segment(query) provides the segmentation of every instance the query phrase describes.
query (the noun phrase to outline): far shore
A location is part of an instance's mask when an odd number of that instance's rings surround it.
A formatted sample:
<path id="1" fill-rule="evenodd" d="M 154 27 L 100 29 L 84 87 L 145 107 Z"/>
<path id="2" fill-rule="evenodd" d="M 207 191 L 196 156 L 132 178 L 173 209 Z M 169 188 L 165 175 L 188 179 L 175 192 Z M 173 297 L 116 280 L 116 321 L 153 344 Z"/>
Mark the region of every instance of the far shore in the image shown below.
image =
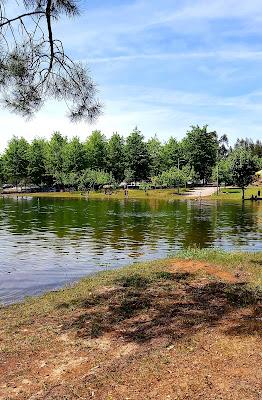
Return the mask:
<path id="1" fill-rule="evenodd" d="M 241 201 L 242 192 L 241 189 L 232 187 L 220 187 L 218 195 L 216 186 L 210 186 L 206 187 L 201 187 L 189 189 L 180 188 L 179 193 L 177 188 L 167 189 L 149 189 L 145 190 L 137 189 L 128 189 L 128 196 L 125 195 L 125 191 L 122 189 L 117 189 L 107 193 L 103 190 L 86 192 L 74 191 L 49 192 L 19 193 L 2 194 L 2 196 L 11 197 L 28 197 L 26 196 L 35 197 L 58 198 L 79 198 L 102 199 L 152 199 L 175 200 L 197 200 L 201 199 L 210 200 L 232 200 Z M 259 190 L 262 196 L 262 185 L 258 186 L 249 186 L 245 192 L 245 198 L 250 199 L 252 195 L 257 196 Z"/>

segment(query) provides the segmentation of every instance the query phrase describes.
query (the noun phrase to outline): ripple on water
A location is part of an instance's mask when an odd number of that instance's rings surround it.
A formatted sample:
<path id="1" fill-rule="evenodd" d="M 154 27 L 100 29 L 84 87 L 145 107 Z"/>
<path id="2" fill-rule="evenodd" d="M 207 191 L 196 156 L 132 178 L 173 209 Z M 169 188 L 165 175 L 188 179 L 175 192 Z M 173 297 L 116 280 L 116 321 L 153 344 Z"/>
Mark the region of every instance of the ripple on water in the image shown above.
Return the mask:
<path id="1" fill-rule="evenodd" d="M 156 201 L 152 203 L 145 201 L 110 201 L 67 199 L 41 199 L 38 205 L 36 198 L 24 198 L 22 202 L 11 199 L 0 200 L 0 302 L 8 303 L 22 299 L 26 295 L 35 295 L 44 291 L 57 288 L 98 270 L 116 268 L 137 260 L 151 260 L 169 255 L 181 248 L 191 246 L 209 247 L 214 246 L 228 250 L 242 249 L 247 250 L 262 250 L 262 204 L 256 206 L 231 203 L 222 203 L 174 202 Z"/>

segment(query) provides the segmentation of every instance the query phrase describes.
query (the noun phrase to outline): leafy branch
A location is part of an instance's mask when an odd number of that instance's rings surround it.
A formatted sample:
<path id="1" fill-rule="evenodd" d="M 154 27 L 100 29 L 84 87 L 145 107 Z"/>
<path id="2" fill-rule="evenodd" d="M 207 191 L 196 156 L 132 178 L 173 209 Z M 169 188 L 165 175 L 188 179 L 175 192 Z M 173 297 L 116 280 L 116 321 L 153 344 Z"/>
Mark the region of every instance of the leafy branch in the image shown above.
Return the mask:
<path id="1" fill-rule="evenodd" d="M 7 17 L 4 1 L 0 0 L 0 89 L 3 105 L 13 111 L 27 117 L 34 115 L 43 105 L 46 100 L 51 98 L 65 101 L 69 111 L 69 117 L 72 121 L 87 120 L 92 121 L 100 115 L 102 106 L 96 98 L 97 89 L 87 70 L 81 63 L 73 61 L 64 51 L 63 41 L 53 37 L 53 24 L 63 14 L 73 17 L 79 15 L 79 10 L 74 0 L 20 0 L 26 11 L 14 17 Z"/>

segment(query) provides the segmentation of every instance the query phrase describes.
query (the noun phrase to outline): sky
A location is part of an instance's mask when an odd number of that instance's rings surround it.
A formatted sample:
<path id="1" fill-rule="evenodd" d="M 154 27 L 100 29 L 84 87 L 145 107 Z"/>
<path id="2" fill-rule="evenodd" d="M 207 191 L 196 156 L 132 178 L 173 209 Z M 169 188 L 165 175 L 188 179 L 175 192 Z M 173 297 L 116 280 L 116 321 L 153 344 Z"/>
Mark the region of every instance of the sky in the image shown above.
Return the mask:
<path id="1" fill-rule="evenodd" d="M 61 18 L 55 26 L 55 36 L 62 39 L 67 53 L 76 60 L 80 60 L 86 64 L 99 89 L 98 97 L 104 105 L 103 114 L 96 123 L 91 125 L 87 123 L 72 124 L 66 117 L 66 109 L 63 103 L 50 102 L 29 122 L 5 110 L 0 110 L 0 151 L 4 148 L 12 135 L 23 136 L 29 140 L 36 136 L 43 136 L 49 138 L 54 131 L 58 130 L 69 137 L 77 135 L 83 140 L 95 129 L 99 129 L 108 137 L 116 131 L 126 137 L 137 125 L 147 140 L 156 134 L 161 140 L 166 141 L 171 135 L 180 140 L 191 126 L 208 124 L 211 130 L 216 130 L 219 135 L 227 134 L 232 144 L 238 137 L 250 137 L 254 140 L 262 138 L 262 5 L 261 0 L 176 0 L 80 0 L 81 16 L 76 19 Z"/>

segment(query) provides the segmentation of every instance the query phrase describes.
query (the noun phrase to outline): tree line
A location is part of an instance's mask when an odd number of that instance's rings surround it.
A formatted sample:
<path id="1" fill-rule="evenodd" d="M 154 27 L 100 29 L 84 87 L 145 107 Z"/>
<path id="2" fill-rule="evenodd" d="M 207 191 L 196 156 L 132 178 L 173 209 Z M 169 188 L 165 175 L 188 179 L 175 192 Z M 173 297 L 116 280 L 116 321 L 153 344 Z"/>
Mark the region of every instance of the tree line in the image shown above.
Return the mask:
<path id="1" fill-rule="evenodd" d="M 157 187 L 172 187 L 184 185 L 188 182 L 217 180 L 229 184 L 247 185 L 255 173 L 262 165 L 262 142 L 258 140 L 255 144 L 251 139 L 238 140 L 233 148 L 229 147 L 226 135 L 220 136 L 214 131 L 209 131 L 205 124 L 203 127 L 193 126 L 186 133 L 185 137 L 180 141 L 171 136 L 167 142 L 163 143 L 155 136 L 146 141 L 140 131 L 136 127 L 125 139 L 116 132 L 108 140 L 101 131 L 96 130 L 83 142 L 77 136 L 69 140 L 59 132 L 54 133 L 49 141 L 43 138 L 36 138 L 30 143 L 23 138 L 14 136 L 9 142 L 0 159 L 0 176 L 2 183 L 7 183 L 15 185 L 26 185 L 33 184 L 45 187 L 55 186 L 61 189 L 88 190 L 106 185 L 116 185 L 123 181 L 127 183 L 141 181 L 146 185 Z"/>

